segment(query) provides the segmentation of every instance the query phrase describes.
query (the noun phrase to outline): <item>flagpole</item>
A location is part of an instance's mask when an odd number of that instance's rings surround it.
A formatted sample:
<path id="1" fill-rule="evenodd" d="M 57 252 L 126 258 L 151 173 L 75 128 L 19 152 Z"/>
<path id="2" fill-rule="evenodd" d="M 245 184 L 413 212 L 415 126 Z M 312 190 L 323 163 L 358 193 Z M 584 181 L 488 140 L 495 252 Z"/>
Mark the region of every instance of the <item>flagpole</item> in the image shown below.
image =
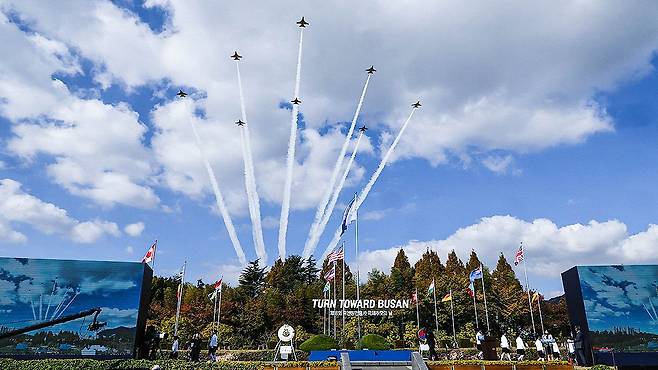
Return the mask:
<path id="1" fill-rule="evenodd" d="M 476 300 L 476 292 L 475 288 L 474 283 L 475 282 L 471 281 L 471 285 L 473 289 L 472 290 L 474 308 L 475 316 L 476 329 L 479 329 L 479 323 L 477 311 Z"/>
<path id="2" fill-rule="evenodd" d="M 359 258 L 358 235 L 358 207 L 355 211 L 355 255 L 357 271 L 356 288 L 356 298 L 360 303 L 360 269 Z M 361 339 L 361 326 L 360 321 L 361 313 L 359 308 L 357 319 L 357 332 L 359 340 Z M 357 194 L 355 191 L 354 196 L 354 200 L 356 202 Z"/>
<path id="3" fill-rule="evenodd" d="M 217 292 L 215 288 L 213 303 L 214 303 L 213 308 L 213 329 L 216 329 L 217 305 Z"/>
<path id="4" fill-rule="evenodd" d="M 221 318 L 221 312 L 222 294 L 223 290 L 220 284 L 219 297 L 218 307 L 217 320 L 217 327 L 219 327 Z"/>
<path id="5" fill-rule="evenodd" d="M 527 271 L 527 264 L 525 255 L 525 251 L 524 251 L 522 241 L 520 246 L 523 253 L 523 262 L 525 278 L 527 295 L 530 312 L 531 319 L 533 331 L 533 334 L 536 335 L 536 329 L 535 325 L 534 316 L 531 300 L 529 288 L 528 278 Z"/>
<path id="6" fill-rule="evenodd" d="M 343 253 L 342 266 L 342 297 L 341 308 L 342 312 L 341 314 L 342 318 L 341 337 L 342 338 L 344 338 L 345 316 L 345 309 L 344 305 L 345 299 L 345 250 L 344 243 L 343 241 L 342 249 Z"/>
<path id="7" fill-rule="evenodd" d="M 323 305 L 323 334 L 326 335 L 326 313 L 327 309 L 326 305 Z M 323 299 L 327 300 L 327 292 L 324 291 L 324 288 L 323 290 Z"/>
<path id="8" fill-rule="evenodd" d="M 419 313 L 418 290 L 416 286 L 415 291 L 416 310 L 417 322 L 417 330 L 420 330 L 420 324 Z"/>
<path id="9" fill-rule="evenodd" d="M 178 336 L 177 335 L 179 320 L 183 291 L 185 279 L 186 262 L 185 260 L 183 267 L 183 271 L 181 276 L 181 280 L 178 299 L 177 306 L 175 321 L 174 336 Z"/>
<path id="10" fill-rule="evenodd" d="M 332 280 L 334 287 L 334 307 L 333 328 L 333 336 L 335 340 L 337 336 L 336 325 L 337 327 L 336 318 L 336 305 L 337 301 L 336 282 L 335 274 L 336 268 L 336 262 L 334 259 L 333 264 L 334 273 L 334 277 Z"/>
<path id="11" fill-rule="evenodd" d="M 433 282 L 432 284 L 434 288 L 433 291 L 434 304 L 434 308 L 435 324 L 436 330 L 438 333 L 438 323 L 437 306 L 436 291 L 435 280 L 433 277 Z"/>
<path id="12" fill-rule="evenodd" d="M 454 312 L 453 299 L 451 287 L 449 291 L 450 295 L 451 315 L 452 320 L 453 338 L 453 347 L 456 348 L 456 332 L 455 325 Z"/>
<path id="13" fill-rule="evenodd" d="M 541 325 L 542 333 L 544 333 L 544 326 L 541 309 L 541 296 L 542 295 L 538 294 L 538 298 L 537 301 L 539 312 L 540 321 Z"/>
<path id="14" fill-rule="evenodd" d="M 485 313 L 487 328 L 487 334 L 491 333 L 490 332 L 487 304 L 485 287 L 484 270 L 481 263 L 480 268 L 481 272 L 482 270 L 482 286 L 484 303 Z"/>

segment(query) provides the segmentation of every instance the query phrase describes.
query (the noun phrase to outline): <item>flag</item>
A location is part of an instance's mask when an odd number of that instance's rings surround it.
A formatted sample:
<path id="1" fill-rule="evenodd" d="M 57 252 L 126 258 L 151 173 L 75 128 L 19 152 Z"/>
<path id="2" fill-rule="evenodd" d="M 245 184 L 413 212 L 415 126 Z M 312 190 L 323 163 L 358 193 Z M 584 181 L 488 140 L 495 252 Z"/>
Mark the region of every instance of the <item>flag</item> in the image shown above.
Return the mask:
<path id="1" fill-rule="evenodd" d="M 328 255 L 328 260 L 329 262 L 333 262 L 344 259 L 344 249 L 342 245 L 341 248 L 338 250 L 333 252 Z"/>
<path id="2" fill-rule="evenodd" d="M 523 246 L 522 243 L 516 253 L 514 263 L 516 267 L 520 262 L 524 260 L 524 253 Z"/>
<path id="3" fill-rule="evenodd" d="M 447 293 L 442 299 L 441 302 L 445 302 L 452 301 L 452 297 L 451 293 Z"/>
<path id="4" fill-rule="evenodd" d="M 179 284 L 177 291 L 177 301 L 180 301 L 181 298 L 183 285 L 181 284 Z"/>
<path id="5" fill-rule="evenodd" d="M 537 292 L 535 292 L 532 297 L 532 301 L 533 303 L 537 300 L 540 300 L 542 298 L 540 294 Z"/>
<path id="6" fill-rule="evenodd" d="M 482 279 L 483 276 L 481 266 L 471 272 L 469 276 L 469 280 L 472 282 L 478 279 Z"/>
<path id="7" fill-rule="evenodd" d="M 435 289 L 435 284 L 434 279 L 428 288 L 427 293 L 427 295 L 433 294 Z"/>
<path id="8" fill-rule="evenodd" d="M 213 286 L 216 291 L 221 291 L 222 287 L 222 280 L 221 278 L 216 282 L 215 282 Z"/>
<path id="9" fill-rule="evenodd" d="M 327 281 L 323 289 L 323 294 L 324 294 L 330 291 L 330 285 L 329 281 Z"/>
<path id="10" fill-rule="evenodd" d="M 325 274 L 324 279 L 328 282 L 333 281 L 335 277 L 335 266 Z"/>
<path id="11" fill-rule="evenodd" d="M 474 287 L 472 281 L 466 289 L 467 292 L 470 297 L 473 298 L 475 294 L 474 291 Z"/>
<path id="12" fill-rule="evenodd" d="M 157 239 L 148 250 L 144 256 L 141 262 L 142 263 L 149 263 L 153 261 L 155 257 L 155 255 L 157 244 Z"/>
<path id="13" fill-rule="evenodd" d="M 352 209 L 356 200 L 356 195 L 348 205 L 344 212 L 341 225 L 341 232 L 340 237 L 344 234 L 347 229 L 349 224 L 351 224 L 355 219 L 356 221 L 356 212 L 353 216 L 352 211 Z"/>
<path id="14" fill-rule="evenodd" d="M 176 274 L 174 277 L 176 279 L 178 279 L 182 281 L 183 278 L 185 273 L 185 263 Z"/>
<path id="15" fill-rule="evenodd" d="M 412 304 L 416 304 L 418 301 L 418 299 L 417 292 L 415 292 L 411 294 L 411 298 Z"/>
<path id="16" fill-rule="evenodd" d="M 219 290 L 218 289 L 214 289 L 216 290 L 212 290 L 214 291 L 208 295 L 208 298 L 211 300 L 217 299 L 216 298 Z"/>

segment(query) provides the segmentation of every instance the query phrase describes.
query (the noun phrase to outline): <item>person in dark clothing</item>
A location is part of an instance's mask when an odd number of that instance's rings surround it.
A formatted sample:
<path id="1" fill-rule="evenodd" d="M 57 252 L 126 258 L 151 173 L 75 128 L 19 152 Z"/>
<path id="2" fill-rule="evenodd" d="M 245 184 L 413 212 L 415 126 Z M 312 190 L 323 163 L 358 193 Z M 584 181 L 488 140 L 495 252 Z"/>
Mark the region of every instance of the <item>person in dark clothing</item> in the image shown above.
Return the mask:
<path id="1" fill-rule="evenodd" d="M 575 326 L 576 334 L 574 339 L 574 343 L 576 355 L 576 361 L 578 366 L 585 366 L 586 363 L 585 358 L 585 345 L 584 341 L 585 341 L 584 335 L 579 326 Z"/>
<path id="2" fill-rule="evenodd" d="M 191 341 L 190 349 L 190 353 L 191 361 L 196 362 L 198 362 L 200 357 L 201 345 L 201 339 L 199 334 L 198 333 L 193 335 L 193 337 Z"/>
<path id="3" fill-rule="evenodd" d="M 427 335 L 427 343 L 429 347 L 429 355 L 431 360 L 435 360 L 436 358 L 436 353 L 435 344 L 436 346 L 435 338 L 434 334 L 432 330 L 428 330 Z"/>

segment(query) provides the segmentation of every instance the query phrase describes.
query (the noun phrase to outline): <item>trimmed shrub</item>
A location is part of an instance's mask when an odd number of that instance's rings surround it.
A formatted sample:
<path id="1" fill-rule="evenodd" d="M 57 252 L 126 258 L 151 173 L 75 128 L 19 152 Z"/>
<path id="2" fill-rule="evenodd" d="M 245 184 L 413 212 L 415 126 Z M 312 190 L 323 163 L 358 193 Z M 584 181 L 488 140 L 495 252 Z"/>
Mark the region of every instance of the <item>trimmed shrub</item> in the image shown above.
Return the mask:
<path id="1" fill-rule="evenodd" d="M 299 347 L 302 351 L 308 352 L 314 350 L 325 350 L 338 349 L 338 344 L 336 340 L 332 337 L 325 335 L 320 334 L 312 337 L 302 343 Z"/>
<path id="2" fill-rule="evenodd" d="M 359 344 L 359 348 L 373 350 L 387 350 L 391 348 L 391 344 L 387 340 L 387 339 L 379 335 L 375 334 L 369 334 L 362 337 Z"/>

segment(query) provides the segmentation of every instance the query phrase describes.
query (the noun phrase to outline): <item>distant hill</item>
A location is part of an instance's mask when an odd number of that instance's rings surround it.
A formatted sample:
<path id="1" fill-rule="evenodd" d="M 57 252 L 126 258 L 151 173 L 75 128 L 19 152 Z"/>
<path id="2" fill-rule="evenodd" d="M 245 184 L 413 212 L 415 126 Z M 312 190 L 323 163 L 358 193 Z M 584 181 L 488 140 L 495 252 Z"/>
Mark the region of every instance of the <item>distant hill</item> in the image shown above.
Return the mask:
<path id="1" fill-rule="evenodd" d="M 97 333 L 98 338 L 132 338 L 135 334 L 136 327 L 128 327 L 120 326 L 120 327 L 109 329 L 103 330 Z"/>

